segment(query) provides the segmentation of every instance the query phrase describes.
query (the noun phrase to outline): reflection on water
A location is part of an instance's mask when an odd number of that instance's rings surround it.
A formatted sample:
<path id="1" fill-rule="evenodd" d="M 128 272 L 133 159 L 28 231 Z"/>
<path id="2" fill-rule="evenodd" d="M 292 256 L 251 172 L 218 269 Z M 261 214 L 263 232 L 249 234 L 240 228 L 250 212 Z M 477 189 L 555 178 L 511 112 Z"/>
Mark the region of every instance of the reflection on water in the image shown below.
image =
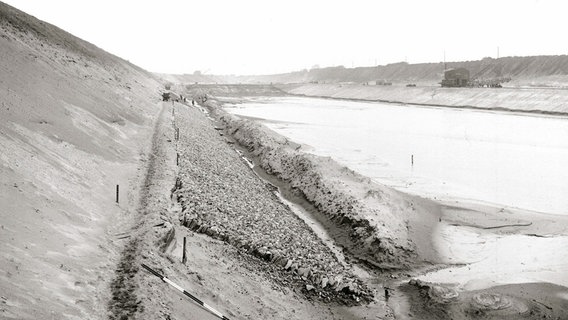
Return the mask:
<path id="1" fill-rule="evenodd" d="M 466 199 L 556 214 L 568 214 L 568 118 L 540 116 L 458 109 L 406 106 L 378 103 L 370 103 L 308 98 L 262 98 L 242 103 L 226 110 L 241 115 L 260 118 L 265 125 L 296 142 L 311 146 L 310 152 L 331 157 L 353 169 L 380 182 L 408 192 L 440 199 Z"/>

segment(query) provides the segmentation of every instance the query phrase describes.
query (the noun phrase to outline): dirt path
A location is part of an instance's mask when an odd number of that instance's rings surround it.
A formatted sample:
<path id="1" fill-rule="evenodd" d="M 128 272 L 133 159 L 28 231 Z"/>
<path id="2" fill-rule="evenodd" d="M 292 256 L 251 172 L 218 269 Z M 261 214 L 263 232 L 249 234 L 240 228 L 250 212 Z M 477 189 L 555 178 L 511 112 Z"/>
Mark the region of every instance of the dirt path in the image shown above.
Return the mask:
<path id="1" fill-rule="evenodd" d="M 163 200 L 169 196 L 167 191 L 173 183 L 172 158 L 174 148 L 171 142 L 172 133 L 171 120 L 171 105 L 167 103 L 161 103 L 162 109 L 154 127 L 154 133 L 152 139 L 152 146 L 141 175 L 139 176 L 140 192 L 135 212 L 132 216 L 128 227 L 124 226 L 123 235 L 128 240 L 123 250 L 111 284 L 112 296 L 108 305 L 109 319 L 116 319 L 133 318 L 141 315 L 153 317 L 161 310 L 154 310 L 147 295 L 148 291 L 145 286 L 144 275 L 140 273 L 142 260 L 156 251 L 155 244 L 159 244 L 170 231 L 163 228 L 149 232 L 157 221 L 161 221 L 163 216 L 163 209 L 168 209 L 168 203 Z"/>

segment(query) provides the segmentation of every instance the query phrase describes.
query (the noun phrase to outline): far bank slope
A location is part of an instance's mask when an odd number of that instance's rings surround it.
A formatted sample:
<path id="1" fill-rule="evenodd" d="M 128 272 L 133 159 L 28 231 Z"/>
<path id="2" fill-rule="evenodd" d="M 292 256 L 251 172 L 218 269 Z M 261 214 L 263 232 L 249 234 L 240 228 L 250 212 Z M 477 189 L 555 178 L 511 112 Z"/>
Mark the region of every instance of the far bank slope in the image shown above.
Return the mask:
<path id="1" fill-rule="evenodd" d="M 538 89 L 534 88 L 528 89 L 504 88 L 497 89 L 491 88 L 452 88 L 430 87 L 374 86 L 351 84 L 296 84 L 294 85 L 277 85 L 278 88 L 290 94 L 311 97 L 327 97 L 331 98 L 387 102 L 409 104 L 441 106 L 461 108 L 471 108 L 493 110 L 502 110 L 524 112 L 552 114 L 568 114 L 568 90 L 558 89 Z"/>

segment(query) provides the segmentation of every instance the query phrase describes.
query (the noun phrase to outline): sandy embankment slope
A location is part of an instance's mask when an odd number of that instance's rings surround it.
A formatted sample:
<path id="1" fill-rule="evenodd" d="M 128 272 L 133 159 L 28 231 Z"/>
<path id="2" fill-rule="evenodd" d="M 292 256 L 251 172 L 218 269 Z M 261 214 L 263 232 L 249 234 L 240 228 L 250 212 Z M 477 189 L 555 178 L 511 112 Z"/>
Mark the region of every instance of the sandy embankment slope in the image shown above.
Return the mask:
<path id="1" fill-rule="evenodd" d="M 157 115 L 158 83 L 150 74 L 63 31 L 0 3 L 0 245 L 1 249 L 0 262 L 0 317 L 32 319 L 106 319 L 107 302 L 110 297 L 108 288 L 122 244 L 125 240 L 122 236 L 123 228 L 129 225 L 136 199 L 140 173 L 136 170 L 143 165 L 153 122 Z M 120 184 L 120 205 L 115 204 L 115 187 Z"/>
<path id="2" fill-rule="evenodd" d="M 334 84 L 297 84 L 293 85 L 277 85 L 278 88 L 290 94 L 314 97 L 323 97 L 371 101 L 378 101 L 425 105 L 501 110 L 553 114 L 568 114 L 568 90 L 548 88 L 528 88 L 524 89 L 514 88 L 457 88 L 423 87 L 377 86 Z"/>

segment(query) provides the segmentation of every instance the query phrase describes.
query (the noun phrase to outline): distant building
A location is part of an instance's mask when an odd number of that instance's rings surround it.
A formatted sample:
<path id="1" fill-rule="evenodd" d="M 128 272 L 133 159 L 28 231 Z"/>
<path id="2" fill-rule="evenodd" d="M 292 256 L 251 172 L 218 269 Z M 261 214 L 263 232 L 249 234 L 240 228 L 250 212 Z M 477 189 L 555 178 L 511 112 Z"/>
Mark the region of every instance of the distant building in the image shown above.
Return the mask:
<path id="1" fill-rule="evenodd" d="M 470 71 L 465 68 L 454 68 L 452 69 L 447 69 L 444 73 L 444 78 L 441 83 L 442 87 L 465 87 L 469 85 L 470 77 Z"/>

